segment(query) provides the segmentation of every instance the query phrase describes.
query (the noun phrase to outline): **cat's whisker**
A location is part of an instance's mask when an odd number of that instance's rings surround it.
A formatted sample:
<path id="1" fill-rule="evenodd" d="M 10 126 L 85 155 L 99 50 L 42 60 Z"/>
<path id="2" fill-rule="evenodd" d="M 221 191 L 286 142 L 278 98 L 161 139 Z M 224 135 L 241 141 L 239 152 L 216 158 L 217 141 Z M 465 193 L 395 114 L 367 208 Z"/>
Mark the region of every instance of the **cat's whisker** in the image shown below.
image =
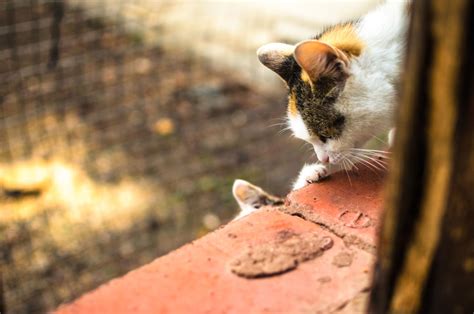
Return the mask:
<path id="1" fill-rule="evenodd" d="M 359 170 L 359 169 L 356 165 L 349 157 L 352 157 L 350 156 L 343 158 L 348 161 L 351 165 L 351 166 L 357 170 L 358 172 Z"/>
<path id="2" fill-rule="evenodd" d="M 362 157 L 368 162 L 372 164 L 378 168 L 379 169 L 386 169 L 386 165 L 373 158 L 372 158 L 369 156 L 364 156 L 366 157 Z"/>
<path id="3" fill-rule="evenodd" d="M 306 142 L 302 142 L 299 148 L 301 150 L 305 149 L 306 148 L 305 152 L 307 153 L 315 151 L 314 150 L 314 149 L 312 145 Z M 309 144 L 309 148 L 308 146 Z"/>
<path id="4" fill-rule="evenodd" d="M 288 125 L 287 124 L 286 122 L 279 122 L 281 123 L 276 123 L 268 125 L 266 126 L 269 127 L 284 126 Z"/>
<path id="5" fill-rule="evenodd" d="M 384 154 L 390 154 L 393 152 L 382 150 L 368 149 L 356 148 L 352 148 L 348 150 L 351 151 L 353 151 L 368 152 Z"/>
<path id="6" fill-rule="evenodd" d="M 286 118 L 274 118 L 276 119 L 272 119 L 272 121 L 278 121 L 265 127 L 267 128 L 280 127 L 281 127 L 277 134 L 280 135 L 286 132 L 287 131 L 291 130 L 291 128 Z"/>
<path id="7" fill-rule="evenodd" d="M 284 133 L 285 132 L 290 131 L 291 128 L 289 126 L 287 127 L 286 127 L 278 131 L 279 136 L 280 135 Z"/>
<path id="8" fill-rule="evenodd" d="M 385 161 L 391 159 L 391 156 L 380 155 L 379 153 L 375 153 L 361 152 L 352 152 L 353 156 L 354 155 L 365 157 L 368 157 L 377 158 Z"/>
<path id="9" fill-rule="evenodd" d="M 365 157 L 369 159 L 373 162 L 379 165 L 384 169 L 386 170 L 387 168 L 387 163 L 385 161 L 379 160 L 375 158 L 373 158 L 369 156 Z"/>
<path id="10" fill-rule="evenodd" d="M 353 157 L 357 156 L 361 158 L 366 160 L 370 159 L 372 163 L 376 163 L 384 167 L 385 169 L 385 165 L 388 165 L 387 160 L 391 158 L 388 156 L 383 155 L 377 152 L 356 151 L 355 151 L 351 151 L 350 153 Z"/>
<path id="11" fill-rule="evenodd" d="M 387 141 L 382 140 L 382 139 L 377 136 L 372 134 L 372 137 L 377 140 L 381 143 L 387 145 L 388 145 Z"/>
<path id="12" fill-rule="evenodd" d="M 378 154 L 373 154 L 370 156 L 378 158 L 381 160 L 383 159 L 384 160 L 389 160 L 390 158 L 390 156 L 386 156 Z"/>
<path id="13" fill-rule="evenodd" d="M 282 122 L 286 123 L 288 119 L 287 117 L 279 117 L 275 118 L 270 119 L 269 123 L 270 122 Z"/>
<path id="14" fill-rule="evenodd" d="M 377 171 L 381 170 L 380 168 L 374 165 L 365 159 L 359 156 L 354 155 L 352 156 L 362 164 L 373 171 Z"/>
<path id="15" fill-rule="evenodd" d="M 384 158 L 389 158 L 392 156 L 388 153 L 375 152 L 365 151 L 354 151 L 354 153 L 364 154 L 367 155 L 379 157 Z"/>
<path id="16" fill-rule="evenodd" d="M 347 168 L 346 164 L 346 160 L 344 158 L 342 161 L 343 168 L 345 171 L 351 186 L 352 186 L 352 182 L 349 174 Z"/>
<path id="17" fill-rule="evenodd" d="M 287 126 L 288 124 L 288 122 L 286 118 L 275 118 L 270 120 L 270 123 L 273 123 L 267 126 L 268 127 L 283 126 Z"/>
<path id="18" fill-rule="evenodd" d="M 349 150 L 362 151 L 372 151 L 379 152 L 388 153 L 391 151 L 385 150 L 371 149 L 367 148 L 363 148 L 353 147 L 354 148 L 350 148 Z"/>
<path id="19" fill-rule="evenodd" d="M 272 128 L 277 127 L 282 129 L 280 130 L 288 130 L 289 128 L 283 124 L 279 125 L 281 124 L 275 124 L 267 126 L 268 128 Z"/>
<path id="20" fill-rule="evenodd" d="M 387 160 L 391 158 L 389 157 L 380 155 L 376 153 L 376 154 L 367 153 L 363 152 L 353 152 L 354 155 L 359 155 L 357 156 L 363 157 L 367 159 L 371 159 L 371 160 L 379 162 L 384 164 L 388 164 Z"/>
<path id="21" fill-rule="evenodd" d="M 390 158 L 380 159 L 379 160 L 380 156 L 376 155 L 364 154 L 356 153 L 353 155 L 357 155 L 360 157 L 367 159 L 369 159 L 379 164 L 388 165 L 387 159 L 389 159 Z"/>
<path id="22" fill-rule="evenodd" d="M 379 163 L 380 162 L 384 164 L 387 164 L 387 160 L 390 159 L 390 156 L 383 155 L 379 153 L 365 152 L 361 152 L 353 151 L 352 154 L 361 156 L 365 158 L 369 158 L 377 159 Z"/>
<path id="23" fill-rule="evenodd" d="M 387 169 L 386 166 L 376 163 L 374 160 L 370 159 L 365 159 L 365 161 L 374 166 L 374 168 L 378 169 L 379 170 L 385 170 Z"/>

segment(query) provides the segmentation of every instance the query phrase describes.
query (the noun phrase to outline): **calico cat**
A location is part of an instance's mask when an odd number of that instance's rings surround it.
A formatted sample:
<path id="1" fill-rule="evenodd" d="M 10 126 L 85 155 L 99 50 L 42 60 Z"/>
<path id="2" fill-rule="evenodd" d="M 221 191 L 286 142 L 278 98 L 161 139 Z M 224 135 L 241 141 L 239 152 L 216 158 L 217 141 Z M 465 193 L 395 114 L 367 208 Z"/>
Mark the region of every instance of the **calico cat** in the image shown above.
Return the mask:
<path id="1" fill-rule="evenodd" d="M 237 219 L 245 216 L 253 212 L 263 206 L 268 205 L 274 206 L 283 205 L 284 199 L 281 198 L 264 191 L 263 189 L 252 184 L 244 180 L 238 179 L 234 181 L 232 191 L 235 199 L 239 205 L 240 211 L 238 215 L 233 219 Z"/>
<path id="2" fill-rule="evenodd" d="M 357 21 L 342 23 L 328 28 L 312 39 L 303 41 L 295 45 L 272 43 L 262 46 L 257 52 L 260 62 L 280 76 L 288 87 L 287 121 L 294 136 L 308 142 L 313 146 L 319 162 L 304 165 L 293 185 L 294 190 L 314 182 L 342 169 L 348 170 L 358 164 L 369 166 L 384 165 L 385 152 L 365 149 L 364 145 L 374 136 L 389 132 L 389 143 L 393 139 L 394 129 L 394 113 L 396 108 L 397 92 L 405 49 L 408 20 L 407 1 L 387 1 Z M 242 201 L 234 192 L 234 196 L 241 205 Z"/>

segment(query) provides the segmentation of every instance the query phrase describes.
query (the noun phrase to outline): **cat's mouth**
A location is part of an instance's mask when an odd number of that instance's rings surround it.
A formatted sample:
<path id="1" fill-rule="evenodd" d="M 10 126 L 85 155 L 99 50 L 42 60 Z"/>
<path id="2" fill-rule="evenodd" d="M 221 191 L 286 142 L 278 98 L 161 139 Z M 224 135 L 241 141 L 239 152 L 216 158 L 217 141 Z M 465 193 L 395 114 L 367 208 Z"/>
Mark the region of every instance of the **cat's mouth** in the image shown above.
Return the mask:
<path id="1" fill-rule="evenodd" d="M 331 155 L 330 156 L 329 162 L 333 164 L 338 164 L 342 161 L 344 157 L 343 154 L 339 153 L 335 153 Z"/>
<path id="2" fill-rule="evenodd" d="M 340 164 L 347 157 L 345 154 L 338 152 L 321 152 L 320 154 L 316 153 L 318 159 L 321 163 L 326 164 L 335 164 L 333 165 Z"/>
<path id="3" fill-rule="evenodd" d="M 335 164 L 333 165 L 339 164 L 349 157 L 346 151 L 335 151 L 327 150 L 323 147 L 315 145 L 313 145 L 315 154 L 316 154 L 318 160 L 322 163 L 327 165 L 328 164 Z"/>

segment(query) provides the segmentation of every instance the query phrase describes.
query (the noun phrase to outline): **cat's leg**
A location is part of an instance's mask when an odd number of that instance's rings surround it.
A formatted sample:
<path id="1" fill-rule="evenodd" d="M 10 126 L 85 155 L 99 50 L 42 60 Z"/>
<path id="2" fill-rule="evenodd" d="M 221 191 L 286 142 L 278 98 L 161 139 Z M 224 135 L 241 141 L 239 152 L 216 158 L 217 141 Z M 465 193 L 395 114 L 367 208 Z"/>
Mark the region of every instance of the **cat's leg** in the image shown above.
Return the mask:
<path id="1" fill-rule="evenodd" d="M 331 174 L 339 171 L 344 168 L 340 165 L 327 164 L 317 163 L 312 164 L 305 164 L 301 170 L 296 180 L 293 185 L 293 190 L 299 189 L 309 184 L 317 182 L 327 177 Z"/>
<path id="2" fill-rule="evenodd" d="M 312 164 L 305 164 L 301 170 L 296 180 L 293 185 L 293 190 L 299 189 L 307 185 L 321 180 L 329 175 L 329 167 L 321 163 L 316 163 Z"/>
<path id="3" fill-rule="evenodd" d="M 233 220 L 240 218 L 249 214 L 253 212 L 263 206 L 268 205 L 280 205 L 284 202 L 282 198 L 278 197 L 266 192 L 261 188 L 250 183 L 244 180 L 238 179 L 234 181 L 232 191 L 235 199 L 239 205 L 240 209 L 240 213 Z"/>

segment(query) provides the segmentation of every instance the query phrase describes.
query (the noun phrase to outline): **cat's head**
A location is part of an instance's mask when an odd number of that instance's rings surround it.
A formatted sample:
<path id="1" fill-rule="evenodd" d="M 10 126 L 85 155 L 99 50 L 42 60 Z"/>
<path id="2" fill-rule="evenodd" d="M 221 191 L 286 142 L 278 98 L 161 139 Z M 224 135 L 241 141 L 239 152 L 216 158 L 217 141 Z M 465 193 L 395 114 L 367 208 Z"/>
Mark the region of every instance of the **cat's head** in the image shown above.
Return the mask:
<path id="1" fill-rule="evenodd" d="M 348 150 L 362 146 L 380 130 L 383 114 L 377 114 L 366 102 L 374 102 L 374 96 L 369 95 L 371 91 L 363 82 L 365 78 L 356 77 L 360 71 L 360 66 L 352 67 L 363 49 L 344 50 L 319 40 L 306 40 L 294 46 L 285 44 L 276 43 L 265 45 L 256 52 L 261 63 L 278 74 L 287 84 L 289 93 L 287 114 L 289 124 L 295 136 L 312 144 L 318 158 L 321 162 L 338 164 Z"/>

